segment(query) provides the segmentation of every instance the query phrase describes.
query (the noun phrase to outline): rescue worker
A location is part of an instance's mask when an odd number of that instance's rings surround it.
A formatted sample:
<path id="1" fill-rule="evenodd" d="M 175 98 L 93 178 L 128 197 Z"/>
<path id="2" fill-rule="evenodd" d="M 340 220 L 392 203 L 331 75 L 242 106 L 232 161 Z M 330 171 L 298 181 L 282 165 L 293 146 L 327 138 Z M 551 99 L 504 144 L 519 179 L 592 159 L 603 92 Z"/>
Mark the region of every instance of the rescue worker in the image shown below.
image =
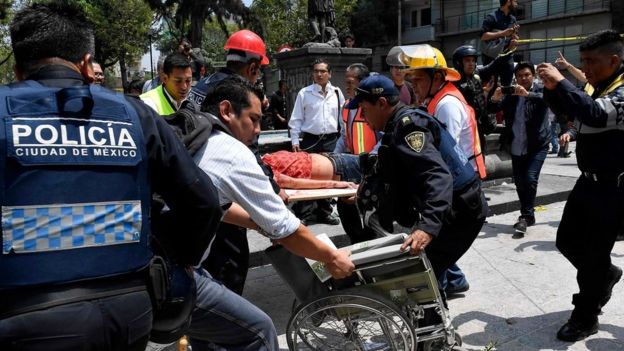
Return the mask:
<path id="1" fill-rule="evenodd" d="M 166 56 L 163 66 L 162 84 L 156 88 L 140 95 L 140 98 L 160 115 L 168 115 L 172 114 L 179 109 L 182 103 L 187 97 L 191 88 L 192 74 L 191 64 L 185 56 L 179 53 L 173 53 Z"/>
<path id="2" fill-rule="evenodd" d="M 200 80 L 193 88 L 189 94 L 188 100 L 200 106 L 207 95 L 211 93 L 219 82 L 232 75 L 237 75 L 254 84 L 258 81 L 261 74 L 262 65 L 267 65 L 269 61 L 266 55 L 266 49 L 264 41 L 254 32 L 247 30 L 241 30 L 232 34 L 225 43 L 224 48 L 227 52 L 226 61 L 226 67 L 211 75 Z M 203 263 L 203 267 L 215 278 L 221 281 L 231 290 L 242 296 L 249 265 L 249 247 L 246 229 L 232 224 L 224 223 L 218 227 L 216 238 L 212 245 L 209 256 Z M 283 199 L 288 198 L 273 179 L 273 174 L 270 168 L 263 163 L 259 156 L 257 140 L 249 146 L 254 153 L 258 162 L 272 184 L 273 191 Z"/>
<path id="3" fill-rule="evenodd" d="M 347 153 L 357 155 L 368 152 L 372 152 L 380 139 L 380 135 L 370 128 L 361 114 L 361 108 L 351 110 L 346 107 L 349 101 L 347 100 L 341 112 L 342 116 L 341 126 L 340 130 L 341 134 L 334 149 L 333 153 Z M 341 220 L 344 229 L 352 244 L 373 239 L 375 238 L 375 233 L 369 228 L 363 225 L 357 207 L 353 204 L 349 204 L 339 199 L 337 203 L 337 210 Z M 354 98 L 356 88 L 363 79 L 367 78 L 370 74 L 368 69 L 363 63 L 355 63 L 347 67 L 345 74 L 345 84 L 347 97 L 350 99 Z"/>
<path id="4" fill-rule="evenodd" d="M 349 103 L 348 108 L 361 107 L 368 124 L 376 131 L 384 132 L 378 152 L 378 160 L 373 169 L 378 175 L 377 185 L 363 182 L 358 190 L 358 205 L 363 211 L 371 208 L 366 203 L 367 199 L 379 199 L 375 207 L 381 226 L 388 231 L 392 230 L 392 222 L 396 221 L 404 227 L 411 228 L 411 233 L 400 249 L 409 249 L 414 256 L 424 250 L 432 265 L 435 275 L 439 279 L 449 266 L 455 262 L 467 251 L 479 232 L 485 220 L 487 205 L 481 190 L 480 180 L 465 156 L 445 129 L 443 125 L 422 110 L 406 106 L 399 102 L 399 93 L 390 79 L 384 76 L 376 75 L 363 80 L 358 87 L 355 98 Z"/>
<path id="5" fill-rule="evenodd" d="M 0 201 L 3 211 L 3 253 L 0 257 L 0 350 L 145 350 L 152 325 L 152 303 L 148 289 L 148 267 L 153 255 L 150 239 L 150 200 L 153 191 L 159 193 L 169 206 L 171 216 L 176 218 L 178 246 L 186 253 L 178 258 L 182 264 L 196 265 L 212 237 L 221 215 L 215 188 L 208 177 L 195 167 L 193 161 L 171 130 L 152 110 L 136 99 L 128 98 L 94 84 L 94 73 L 91 65 L 94 49 L 93 29 L 81 9 L 64 1 L 52 1 L 45 4 L 34 3 L 17 12 L 10 26 L 12 46 L 16 61 L 15 72 L 19 82 L 0 88 L 0 106 L 2 123 L 0 161 L 4 186 Z"/>
<path id="6" fill-rule="evenodd" d="M 577 131 L 568 130 L 561 140 L 569 140 L 572 135 L 576 136 L 578 166 L 582 173 L 567 200 L 557 234 L 556 246 L 576 269 L 579 292 L 573 295 L 572 302 L 574 306 L 570 319 L 557 333 L 558 338 L 565 341 L 581 340 L 598 331 L 598 315 L 611 297 L 613 286 L 621 279 L 622 270 L 611 262 L 611 253 L 620 227 L 624 206 L 624 42 L 618 33 L 612 30 L 604 30 L 588 36 L 580 46 L 581 69 L 594 90 L 591 96 L 576 87 L 561 75 L 557 68 L 549 63 L 538 64 L 537 71 L 544 84 L 544 97 L 554 112 L 574 117 Z"/>
<path id="7" fill-rule="evenodd" d="M 388 64 L 407 66 L 407 74 L 410 78 L 420 104 L 427 109 L 428 113 L 434 116 L 446 125 L 447 130 L 470 161 L 475 171 L 481 179 L 485 179 L 486 173 L 474 111 L 467 103 L 462 94 L 452 83 L 461 79 L 461 75 L 456 70 L 447 67 L 444 57 L 438 49 L 427 44 L 410 46 L 400 46 L 392 48 L 387 57 Z M 469 284 L 460 268 L 454 263 L 449 273 L 442 278 L 440 284 L 449 294 L 463 292 L 469 290 Z M 448 281 L 453 282 L 447 287 Z"/>

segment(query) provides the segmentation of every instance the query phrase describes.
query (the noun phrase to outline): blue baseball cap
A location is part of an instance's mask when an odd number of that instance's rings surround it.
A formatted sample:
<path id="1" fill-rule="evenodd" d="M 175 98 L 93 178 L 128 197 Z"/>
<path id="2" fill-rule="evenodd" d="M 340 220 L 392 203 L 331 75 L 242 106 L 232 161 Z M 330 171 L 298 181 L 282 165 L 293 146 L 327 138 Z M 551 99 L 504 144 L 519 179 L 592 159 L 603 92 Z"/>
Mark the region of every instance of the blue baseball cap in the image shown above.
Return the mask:
<path id="1" fill-rule="evenodd" d="M 380 75 L 374 75 L 362 80 L 356 89 L 354 98 L 350 100 L 350 101 L 346 107 L 348 109 L 357 109 L 362 100 L 372 101 L 377 99 L 382 96 L 388 97 L 389 96 L 397 96 L 400 94 L 393 81 L 388 77 L 378 74 Z"/>

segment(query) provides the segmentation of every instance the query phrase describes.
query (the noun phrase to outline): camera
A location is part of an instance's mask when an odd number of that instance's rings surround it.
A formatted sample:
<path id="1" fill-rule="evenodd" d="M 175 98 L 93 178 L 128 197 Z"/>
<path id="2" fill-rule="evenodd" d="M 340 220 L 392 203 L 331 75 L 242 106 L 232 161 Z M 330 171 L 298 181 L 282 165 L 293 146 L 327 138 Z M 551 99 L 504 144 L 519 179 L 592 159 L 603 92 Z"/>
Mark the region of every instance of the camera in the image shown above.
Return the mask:
<path id="1" fill-rule="evenodd" d="M 501 93 L 506 95 L 510 95 L 515 93 L 515 86 L 511 85 L 512 86 L 502 86 L 501 89 Z"/>

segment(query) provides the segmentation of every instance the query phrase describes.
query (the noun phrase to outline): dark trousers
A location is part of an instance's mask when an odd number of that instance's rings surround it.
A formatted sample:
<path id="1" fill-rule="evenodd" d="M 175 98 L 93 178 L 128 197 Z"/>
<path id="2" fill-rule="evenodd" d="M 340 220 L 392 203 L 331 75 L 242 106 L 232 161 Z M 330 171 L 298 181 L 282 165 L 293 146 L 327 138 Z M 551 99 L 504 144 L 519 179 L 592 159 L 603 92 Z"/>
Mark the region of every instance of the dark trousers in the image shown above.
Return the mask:
<path id="1" fill-rule="evenodd" d="M 332 152 L 340 135 L 339 133 L 326 134 L 320 136 L 308 133 L 303 133 L 303 137 L 300 143 L 300 150 L 311 153 Z M 310 201 L 302 201 L 298 202 L 293 205 L 293 210 L 297 217 L 301 219 L 309 219 L 316 211 L 317 218 L 326 218 L 333 212 L 329 198 L 324 200 Z"/>
<path id="2" fill-rule="evenodd" d="M 512 156 L 512 164 L 514 180 L 521 207 L 520 211 L 522 217 L 530 218 L 534 218 L 534 210 L 535 200 L 540 172 L 548 151 L 548 144 L 537 151 L 520 156 Z"/>
<path id="3" fill-rule="evenodd" d="M 594 322 L 601 310 L 600 301 L 607 295 L 606 286 L 609 280 L 609 271 L 611 267 L 611 254 L 618 231 L 622 224 L 622 215 L 624 211 L 624 187 L 617 188 L 614 181 L 611 185 L 598 183 L 581 176 L 578 180 L 568 198 L 557 233 L 556 244 L 559 250 L 577 270 L 577 282 L 579 286 L 579 293 L 573 295 L 573 302 L 575 306 L 572 318 L 582 322 Z"/>
<path id="4" fill-rule="evenodd" d="M 374 239 L 377 237 L 372 229 L 363 225 L 361 218 L 356 205 L 352 204 L 348 204 L 339 200 L 337 203 L 337 209 L 343 228 L 344 229 L 352 244 Z"/>
<path id="5" fill-rule="evenodd" d="M 40 351 L 71 350 L 87 350 L 110 351 L 128 350 L 145 351 L 152 325 L 152 306 L 147 290 L 94 300 L 90 300 L 53 307 L 37 311 L 22 314 L 0 320 L 0 350 Z"/>
<path id="6" fill-rule="evenodd" d="M 209 254 L 206 260 L 202 263 L 202 267 L 206 269 L 214 279 L 221 281 L 225 286 L 237 294 L 242 295 L 249 265 L 249 247 L 246 229 L 227 223 L 221 223 L 218 229 Z"/>
<path id="7" fill-rule="evenodd" d="M 473 194 L 472 200 L 478 204 L 473 208 L 467 208 L 461 200 L 459 194 L 454 194 L 453 201 L 453 217 L 449 224 L 445 224 L 439 233 L 426 248 L 425 251 L 431 263 L 434 272 L 438 281 L 440 281 L 446 273 L 447 269 L 457 262 L 470 247 L 478 235 L 485 221 L 488 210 L 487 203 L 480 187 L 480 180 L 471 185 L 468 191 Z M 478 202 L 476 198 L 480 199 Z"/>
<path id="8" fill-rule="evenodd" d="M 512 54 L 510 54 L 505 61 L 497 65 L 499 69 L 498 71 L 498 75 L 494 76 L 495 82 L 499 77 L 501 86 L 510 86 L 512 81 L 513 75 L 514 63 Z M 492 58 L 486 55 L 482 55 L 482 61 L 484 66 L 485 66 L 492 62 L 496 58 Z"/>

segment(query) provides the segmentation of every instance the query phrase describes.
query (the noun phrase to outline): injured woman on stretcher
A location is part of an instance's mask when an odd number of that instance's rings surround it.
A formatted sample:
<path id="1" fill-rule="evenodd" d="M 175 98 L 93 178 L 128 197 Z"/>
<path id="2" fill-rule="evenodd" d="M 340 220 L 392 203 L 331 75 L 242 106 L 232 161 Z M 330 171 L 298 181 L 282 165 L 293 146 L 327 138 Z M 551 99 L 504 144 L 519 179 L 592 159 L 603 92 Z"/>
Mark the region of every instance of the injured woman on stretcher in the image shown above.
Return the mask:
<path id="1" fill-rule="evenodd" d="M 278 151 L 278 152 L 266 154 L 262 157 L 263 162 L 271 168 L 274 174 L 274 179 L 281 188 L 290 189 L 310 189 L 333 188 L 358 188 L 355 183 L 359 183 L 361 179 L 361 173 L 359 165 L 359 156 L 350 154 L 334 153 L 323 153 L 319 154 L 302 152 L 298 152 Z"/>

